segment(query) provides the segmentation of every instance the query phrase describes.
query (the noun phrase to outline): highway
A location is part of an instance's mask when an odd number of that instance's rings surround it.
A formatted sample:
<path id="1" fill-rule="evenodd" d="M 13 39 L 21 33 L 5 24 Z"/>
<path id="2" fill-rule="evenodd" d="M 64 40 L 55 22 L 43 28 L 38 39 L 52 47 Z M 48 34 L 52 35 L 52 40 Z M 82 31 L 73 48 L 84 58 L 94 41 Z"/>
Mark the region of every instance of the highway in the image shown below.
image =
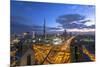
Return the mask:
<path id="1" fill-rule="evenodd" d="M 44 46 L 35 45 L 34 44 L 33 49 L 35 53 L 35 64 L 53 64 L 66 63 L 70 63 L 71 61 L 71 56 L 70 47 L 71 41 L 76 37 L 74 36 L 71 37 L 60 45 L 55 45 L 57 46 L 54 45 L 50 46 L 46 46 L 42 45 Z"/>
<path id="2" fill-rule="evenodd" d="M 72 53 L 70 49 L 70 46 L 73 41 L 73 39 L 77 36 L 73 36 L 71 37 L 65 41 L 60 45 L 55 45 L 49 46 L 41 45 L 43 46 L 35 45 L 34 44 L 33 49 L 35 53 L 35 64 L 58 64 L 67 63 L 71 63 L 71 53 Z M 79 50 L 83 52 L 83 54 L 85 54 L 91 61 L 95 61 L 95 55 L 89 52 L 88 49 L 84 48 L 81 49 L 83 50 Z"/>

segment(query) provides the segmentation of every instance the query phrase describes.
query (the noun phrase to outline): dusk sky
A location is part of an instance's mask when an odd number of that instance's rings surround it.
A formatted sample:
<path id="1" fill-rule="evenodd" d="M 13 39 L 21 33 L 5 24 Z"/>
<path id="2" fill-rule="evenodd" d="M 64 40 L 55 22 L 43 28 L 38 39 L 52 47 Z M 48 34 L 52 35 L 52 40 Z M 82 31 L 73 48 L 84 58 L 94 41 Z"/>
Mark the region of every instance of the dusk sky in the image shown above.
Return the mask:
<path id="1" fill-rule="evenodd" d="M 91 5 L 86 5 L 70 4 L 56 4 L 52 3 L 51 5 L 51 3 L 47 3 L 33 2 L 16 1 L 15 1 L 11 1 L 11 25 L 12 23 L 11 28 L 13 28 L 13 24 L 17 24 L 15 25 L 20 24 L 26 26 L 30 26 L 30 27 L 35 25 L 42 26 L 43 26 L 44 20 L 44 18 L 46 22 L 46 26 L 51 27 L 58 27 L 60 24 L 56 22 L 56 20 L 59 16 L 71 14 L 78 14 L 86 17 L 85 20 L 90 20 L 88 23 L 88 21 L 83 25 L 90 26 L 88 27 L 94 26 L 95 22 L 95 6 Z M 73 28 L 74 30 L 74 27 Z"/>

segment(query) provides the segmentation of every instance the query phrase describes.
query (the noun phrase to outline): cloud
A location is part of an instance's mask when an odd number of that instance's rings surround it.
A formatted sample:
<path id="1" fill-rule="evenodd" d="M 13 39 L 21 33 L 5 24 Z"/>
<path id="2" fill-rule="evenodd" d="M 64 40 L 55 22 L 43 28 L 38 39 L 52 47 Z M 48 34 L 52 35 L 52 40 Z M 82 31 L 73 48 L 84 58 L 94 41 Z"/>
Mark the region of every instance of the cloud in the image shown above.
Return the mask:
<path id="1" fill-rule="evenodd" d="M 28 22 L 30 21 L 25 18 L 26 17 L 17 16 L 12 16 L 10 17 L 11 23 L 18 23 L 23 24 Z"/>
<path id="2" fill-rule="evenodd" d="M 60 30 L 62 28 L 54 27 L 47 27 L 46 25 L 46 30 L 50 30 L 48 31 L 53 30 Z M 43 26 L 35 25 L 31 27 L 34 29 L 38 29 L 43 30 L 44 27 Z"/>
<path id="3" fill-rule="evenodd" d="M 11 25 L 11 34 L 17 33 L 17 34 L 25 32 L 32 31 L 33 29 L 29 26 L 24 24 L 16 23 L 11 23 L 10 27 Z"/>
<path id="4" fill-rule="evenodd" d="M 92 20 L 84 20 L 82 21 L 79 22 L 81 23 L 92 22 L 90 21 Z"/>
<path id="5" fill-rule="evenodd" d="M 31 26 L 24 24 L 29 21 L 25 18 L 20 16 L 11 16 L 10 19 L 11 32 L 11 34 L 15 33 L 19 34 L 18 33 L 28 32 L 26 31 L 32 31 L 33 29 L 32 30 Z"/>
<path id="6" fill-rule="evenodd" d="M 94 29 L 95 27 L 95 25 L 91 25 L 91 26 L 82 27 L 85 28 L 89 28 Z"/>
<path id="7" fill-rule="evenodd" d="M 10 24 L 11 28 L 11 34 L 17 33 L 15 34 L 20 34 L 24 32 L 29 32 L 33 31 L 41 33 L 43 33 L 43 26 L 35 25 L 32 26 L 23 24 L 21 23 L 14 23 L 12 20 L 11 22 L 11 26 Z M 54 30 L 60 30 L 60 28 L 52 27 L 46 27 L 46 31 L 48 32 Z"/>
<path id="8" fill-rule="evenodd" d="M 89 26 L 85 25 L 86 22 L 90 22 L 92 21 L 88 19 L 87 20 L 85 16 L 78 14 L 69 14 L 65 15 L 62 15 L 57 18 L 56 21 L 58 23 L 63 27 L 61 28 L 68 29 L 79 28 L 77 29 L 85 28 L 94 28 L 95 25 L 91 26 Z"/>
<path id="9" fill-rule="evenodd" d="M 58 17 L 56 21 L 57 21 L 57 22 L 62 24 L 63 23 L 67 23 L 65 22 L 70 23 L 75 21 L 79 21 L 85 19 L 85 16 L 81 16 L 80 14 L 66 14 L 68 15 L 63 15 Z"/>

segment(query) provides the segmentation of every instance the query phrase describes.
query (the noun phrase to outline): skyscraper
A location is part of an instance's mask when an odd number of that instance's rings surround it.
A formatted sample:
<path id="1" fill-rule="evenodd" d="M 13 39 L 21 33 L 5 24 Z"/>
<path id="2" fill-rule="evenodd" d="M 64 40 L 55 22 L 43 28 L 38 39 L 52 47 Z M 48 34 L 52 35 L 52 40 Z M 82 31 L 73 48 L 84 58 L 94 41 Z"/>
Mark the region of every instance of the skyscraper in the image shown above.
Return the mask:
<path id="1" fill-rule="evenodd" d="M 43 38 L 46 39 L 46 21 L 44 17 L 44 19 L 43 30 Z"/>

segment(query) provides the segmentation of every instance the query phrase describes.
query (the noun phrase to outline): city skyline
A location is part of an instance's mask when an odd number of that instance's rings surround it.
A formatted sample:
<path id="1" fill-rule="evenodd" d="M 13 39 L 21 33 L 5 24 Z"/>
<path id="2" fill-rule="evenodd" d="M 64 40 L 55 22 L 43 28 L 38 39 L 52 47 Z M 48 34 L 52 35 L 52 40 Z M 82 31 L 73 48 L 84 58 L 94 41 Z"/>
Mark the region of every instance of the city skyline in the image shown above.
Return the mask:
<path id="1" fill-rule="evenodd" d="M 10 14 L 10 61 L 11 59 L 10 64 L 11 67 L 18 66 L 38 65 L 40 65 L 60 64 L 74 63 L 87 62 L 94 62 L 95 60 L 95 6 L 93 5 L 88 5 L 72 4 L 68 4 L 52 3 L 34 2 L 30 2 L 14 0 L 11 0 L 11 6 L 10 4 L 11 9 Z"/>

